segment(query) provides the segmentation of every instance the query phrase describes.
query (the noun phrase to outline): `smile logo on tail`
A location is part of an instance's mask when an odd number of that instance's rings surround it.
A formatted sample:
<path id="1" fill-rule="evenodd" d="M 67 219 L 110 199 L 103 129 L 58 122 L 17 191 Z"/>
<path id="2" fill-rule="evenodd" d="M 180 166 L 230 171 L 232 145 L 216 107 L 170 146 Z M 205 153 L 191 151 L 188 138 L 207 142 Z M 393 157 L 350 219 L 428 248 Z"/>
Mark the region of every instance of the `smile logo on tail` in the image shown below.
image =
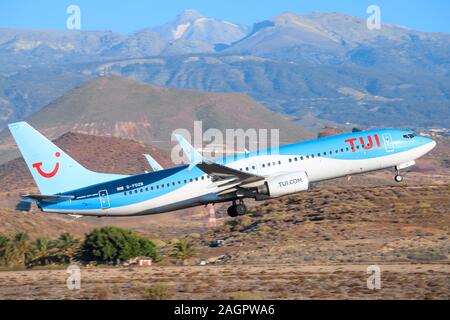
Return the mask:
<path id="1" fill-rule="evenodd" d="M 33 168 L 37 168 L 36 169 L 41 176 L 45 178 L 51 178 L 55 176 L 59 169 L 59 162 L 57 162 L 54 168 L 51 172 L 44 172 L 41 168 L 41 167 L 43 163 L 41 162 L 37 162 L 32 165 Z M 55 155 L 56 157 L 60 157 L 60 152 L 56 152 Z"/>

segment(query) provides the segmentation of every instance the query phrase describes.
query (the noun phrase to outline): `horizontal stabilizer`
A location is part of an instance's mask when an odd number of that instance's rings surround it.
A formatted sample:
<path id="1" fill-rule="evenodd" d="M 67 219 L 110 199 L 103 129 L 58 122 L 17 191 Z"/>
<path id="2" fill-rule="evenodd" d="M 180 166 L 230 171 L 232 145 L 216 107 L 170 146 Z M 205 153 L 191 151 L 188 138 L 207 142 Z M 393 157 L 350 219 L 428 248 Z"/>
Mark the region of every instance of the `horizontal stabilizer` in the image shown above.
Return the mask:
<path id="1" fill-rule="evenodd" d="M 54 202 L 64 201 L 71 200 L 75 198 L 75 196 L 67 195 L 51 195 L 33 194 L 25 194 L 20 196 L 24 199 L 30 199 L 39 202 L 43 201 Z"/>

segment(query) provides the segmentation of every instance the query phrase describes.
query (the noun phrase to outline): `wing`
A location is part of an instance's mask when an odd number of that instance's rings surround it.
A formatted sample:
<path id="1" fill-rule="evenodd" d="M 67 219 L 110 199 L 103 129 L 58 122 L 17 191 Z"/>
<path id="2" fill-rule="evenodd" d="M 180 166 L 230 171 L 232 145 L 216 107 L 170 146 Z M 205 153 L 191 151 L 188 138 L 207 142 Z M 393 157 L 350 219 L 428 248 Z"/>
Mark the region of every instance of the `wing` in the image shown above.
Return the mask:
<path id="1" fill-rule="evenodd" d="M 214 181 L 214 187 L 217 187 L 219 189 L 218 194 L 221 195 L 237 191 L 240 188 L 245 188 L 243 189 L 254 187 L 260 185 L 265 181 L 265 177 L 242 171 L 233 169 L 216 163 L 202 162 L 196 165 L 200 170 L 213 177 Z"/>

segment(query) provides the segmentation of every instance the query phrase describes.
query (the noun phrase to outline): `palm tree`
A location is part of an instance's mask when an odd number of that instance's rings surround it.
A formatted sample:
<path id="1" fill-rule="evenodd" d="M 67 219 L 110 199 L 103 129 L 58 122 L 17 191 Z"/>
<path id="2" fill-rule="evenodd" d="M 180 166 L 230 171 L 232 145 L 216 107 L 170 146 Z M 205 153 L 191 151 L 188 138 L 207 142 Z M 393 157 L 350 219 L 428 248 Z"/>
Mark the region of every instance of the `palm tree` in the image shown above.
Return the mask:
<path id="1" fill-rule="evenodd" d="M 48 258 L 50 254 L 49 249 L 50 249 L 50 245 L 49 241 L 45 238 L 37 238 L 34 243 L 33 248 L 33 258 L 39 263 L 41 263 L 45 265 L 48 264 Z"/>
<path id="2" fill-rule="evenodd" d="M 29 240 L 28 234 L 24 232 L 17 232 L 13 238 L 14 257 L 16 263 L 22 265 L 26 265 L 29 261 L 31 257 L 32 252 L 31 251 L 31 244 Z"/>
<path id="3" fill-rule="evenodd" d="M 67 232 L 65 232 L 60 235 L 56 242 L 56 246 L 59 250 L 62 257 L 63 262 L 70 262 L 76 253 L 78 249 L 80 241 L 77 239 L 75 239 L 73 235 Z"/>
<path id="4" fill-rule="evenodd" d="M 174 245 L 174 247 L 172 251 L 172 256 L 183 261 L 183 264 L 189 258 L 195 255 L 195 251 L 193 246 L 192 243 L 187 240 L 178 240 Z"/>
<path id="5" fill-rule="evenodd" d="M 8 265 L 10 264 L 13 257 L 13 247 L 12 242 L 9 238 L 0 235 L 0 264 L 4 265 Z"/>

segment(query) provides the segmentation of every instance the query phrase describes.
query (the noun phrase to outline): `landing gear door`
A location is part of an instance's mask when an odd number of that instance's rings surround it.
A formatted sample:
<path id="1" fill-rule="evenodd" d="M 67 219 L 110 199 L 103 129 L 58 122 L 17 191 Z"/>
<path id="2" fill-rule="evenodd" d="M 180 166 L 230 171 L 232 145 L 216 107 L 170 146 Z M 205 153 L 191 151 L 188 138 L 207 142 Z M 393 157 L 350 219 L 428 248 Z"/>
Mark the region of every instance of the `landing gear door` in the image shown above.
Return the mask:
<path id="1" fill-rule="evenodd" d="M 382 135 L 383 139 L 383 141 L 386 152 L 393 152 L 394 150 L 394 146 L 391 135 L 388 133 L 386 133 Z"/>
<path id="2" fill-rule="evenodd" d="M 110 203 L 108 194 L 107 190 L 102 190 L 98 192 L 99 195 L 100 205 L 102 209 L 106 209 L 110 207 Z"/>

